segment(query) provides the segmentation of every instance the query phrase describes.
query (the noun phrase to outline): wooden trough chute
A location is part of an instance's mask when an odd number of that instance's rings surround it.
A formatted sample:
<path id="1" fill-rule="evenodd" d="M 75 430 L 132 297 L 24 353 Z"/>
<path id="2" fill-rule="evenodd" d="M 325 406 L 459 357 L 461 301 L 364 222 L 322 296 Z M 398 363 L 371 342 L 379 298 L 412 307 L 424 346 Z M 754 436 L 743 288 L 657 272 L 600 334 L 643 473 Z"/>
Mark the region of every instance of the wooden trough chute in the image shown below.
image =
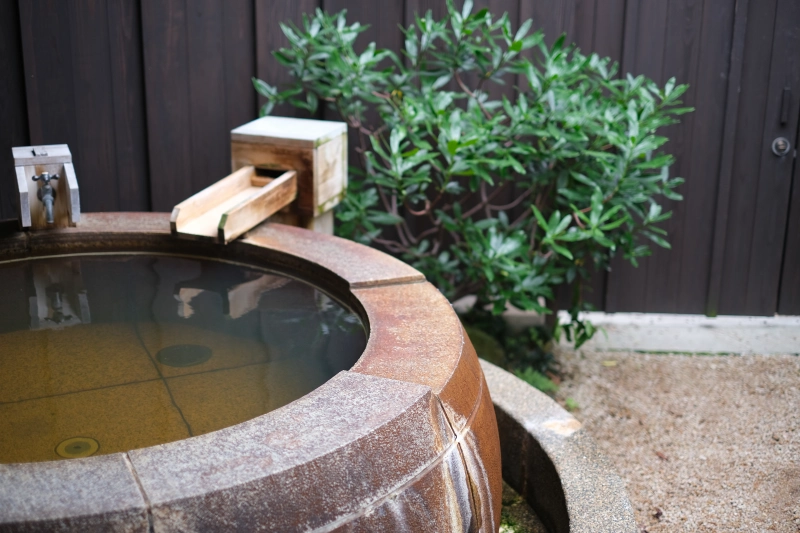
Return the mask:
<path id="1" fill-rule="evenodd" d="M 200 239 L 210 239 L 225 244 L 237 238 L 267 218 L 290 204 L 297 197 L 297 185 L 296 172 L 292 170 L 285 172 L 276 178 L 257 176 L 255 167 L 247 165 L 177 205 L 173 210 L 170 223 L 172 233 L 181 237 Z"/>
<path id="2" fill-rule="evenodd" d="M 212 240 L 225 244 L 235 239 L 278 212 L 277 221 L 329 234 L 333 233 L 333 209 L 343 198 L 347 183 L 347 128 L 346 123 L 282 117 L 263 117 L 231 130 L 232 174 L 175 206 L 171 218 L 171 230 L 174 235 L 186 238 Z M 275 177 L 266 177 L 262 173 Z"/>

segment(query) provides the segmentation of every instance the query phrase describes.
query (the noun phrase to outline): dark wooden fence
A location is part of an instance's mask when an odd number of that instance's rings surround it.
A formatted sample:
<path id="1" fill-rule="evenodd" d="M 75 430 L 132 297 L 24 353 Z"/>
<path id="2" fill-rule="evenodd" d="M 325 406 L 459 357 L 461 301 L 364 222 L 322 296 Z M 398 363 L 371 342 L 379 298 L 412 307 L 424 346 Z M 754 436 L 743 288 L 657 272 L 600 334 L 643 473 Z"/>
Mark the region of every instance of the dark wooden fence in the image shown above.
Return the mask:
<path id="1" fill-rule="evenodd" d="M 415 12 L 444 13 L 444 0 L 371 1 L 361 0 L 0 0 L 0 218 L 14 218 L 11 145 L 68 143 L 73 151 L 84 210 L 168 210 L 177 202 L 228 173 L 229 167 L 229 129 L 256 117 L 258 101 L 249 80 L 254 75 L 278 84 L 288 76 L 269 53 L 285 43 L 277 23 L 298 18 L 318 7 L 331 11 L 347 8 L 351 19 L 372 25 L 360 40 L 399 50 L 402 40 L 396 25 L 411 23 Z M 800 313 L 800 174 L 794 160 L 800 103 L 800 3 L 795 0 L 491 0 L 478 2 L 498 13 L 507 11 L 515 24 L 531 17 L 551 41 L 563 31 L 584 50 L 610 56 L 621 63 L 621 72 L 643 73 L 662 83 L 673 76 L 692 85 L 685 102 L 698 110 L 666 133 L 671 139 L 668 149 L 678 157 L 673 171 L 686 178 L 683 202 L 673 204 L 674 217 L 666 224 L 673 250 L 658 250 L 637 269 L 618 260 L 610 273 L 597 275 L 593 300 L 608 311 L 633 311 L 738 314 Z M 773 138 L 786 136 L 793 149 L 780 158 L 770 151 Z"/>

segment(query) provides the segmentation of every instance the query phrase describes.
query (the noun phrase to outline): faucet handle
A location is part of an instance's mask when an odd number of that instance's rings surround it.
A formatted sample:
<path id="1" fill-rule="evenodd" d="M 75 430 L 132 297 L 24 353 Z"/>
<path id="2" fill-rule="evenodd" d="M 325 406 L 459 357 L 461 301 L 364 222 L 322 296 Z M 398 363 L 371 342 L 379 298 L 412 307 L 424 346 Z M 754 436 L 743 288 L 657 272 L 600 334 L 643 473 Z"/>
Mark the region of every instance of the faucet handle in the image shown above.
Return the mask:
<path id="1" fill-rule="evenodd" d="M 50 175 L 47 171 L 38 176 L 34 175 L 32 179 L 35 181 L 44 181 L 45 185 L 49 184 L 50 180 L 59 180 L 59 174 Z"/>

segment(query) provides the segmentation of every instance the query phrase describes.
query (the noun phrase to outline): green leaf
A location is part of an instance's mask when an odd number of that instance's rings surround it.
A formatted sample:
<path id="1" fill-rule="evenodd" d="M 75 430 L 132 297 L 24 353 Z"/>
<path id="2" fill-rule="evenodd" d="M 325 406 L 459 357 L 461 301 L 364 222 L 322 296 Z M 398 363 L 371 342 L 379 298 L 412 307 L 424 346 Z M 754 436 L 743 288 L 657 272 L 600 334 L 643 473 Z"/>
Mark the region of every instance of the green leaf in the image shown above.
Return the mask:
<path id="1" fill-rule="evenodd" d="M 255 88 L 258 93 L 265 97 L 273 97 L 277 92 L 276 88 L 259 79 L 253 77 L 251 79 L 253 84 Z"/>
<path id="2" fill-rule="evenodd" d="M 667 249 L 671 249 L 671 246 L 668 241 L 657 235 L 649 231 L 644 231 L 643 234 L 649 239 L 658 245 L 662 247 Z"/>
<path id="3" fill-rule="evenodd" d="M 465 0 L 462 10 L 462 18 L 467 19 L 472 10 L 473 6 L 473 0 Z"/>
<path id="4" fill-rule="evenodd" d="M 367 218 L 372 222 L 382 225 L 395 225 L 399 224 L 403 222 L 402 218 L 396 215 L 387 212 L 375 211 L 371 211 Z"/>
<path id="5" fill-rule="evenodd" d="M 549 243 L 550 247 L 556 252 L 561 255 L 571 260 L 574 260 L 572 253 L 566 248 L 562 246 L 555 243 Z"/>
<path id="6" fill-rule="evenodd" d="M 528 19 L 521 24 L 518 30 L 513 39 L 516 42 L 521 41 L 529 31 L 532 25 L 532 19 Z"/>
<path id="7" fill-rule="evenodd" d="M 455 155 L 458 149 L 460 144 L 458 140 L 451 140 L 447 142 L 447 148 L 450 155 Z"/>
<path id="8" fill-rule="evenodd" d="M 557 235 L 562 233 L 566 230 L 570 223 L 572 219 L 572 215 L 565 215 L 561 220 L 558 225 L 552 232 Z"/>
<path id="9" fill-rule="evenodd" d="M 435 80 L 431 86 L 432 89 L 435 90 L 440 88 L 447 84 L 452 78 L 452 74 L 447 74 L 439 77 Z"/>
<path id="10" fill-rule="evenodd" d="M 544 217 L 537 207 L 534 205 L 532 206 L 531 206 L 535 216 L 540 226 L 541 227 L 546 231 L 549 229 L 547 223 L 546 219 Z"/>

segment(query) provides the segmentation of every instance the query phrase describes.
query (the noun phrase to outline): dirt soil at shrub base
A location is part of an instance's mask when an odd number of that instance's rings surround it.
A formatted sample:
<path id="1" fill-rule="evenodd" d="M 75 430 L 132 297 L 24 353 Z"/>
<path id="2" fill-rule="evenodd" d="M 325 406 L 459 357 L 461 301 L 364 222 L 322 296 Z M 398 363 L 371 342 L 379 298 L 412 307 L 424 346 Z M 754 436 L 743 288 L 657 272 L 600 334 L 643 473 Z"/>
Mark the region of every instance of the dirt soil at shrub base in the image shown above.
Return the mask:
<path id="1" fill-rule="evenodd" d="M 625 481 L 641 532 L 800 532 L 800 356 L 758 356 L 659 355 L 624 352 L 575 351 L 563 349 L 558 354 L 564 377 L 557 397 L 563 404 L 568 396 L 577 401 L 579 408 L 573 412 L 607 455 Z"/>

